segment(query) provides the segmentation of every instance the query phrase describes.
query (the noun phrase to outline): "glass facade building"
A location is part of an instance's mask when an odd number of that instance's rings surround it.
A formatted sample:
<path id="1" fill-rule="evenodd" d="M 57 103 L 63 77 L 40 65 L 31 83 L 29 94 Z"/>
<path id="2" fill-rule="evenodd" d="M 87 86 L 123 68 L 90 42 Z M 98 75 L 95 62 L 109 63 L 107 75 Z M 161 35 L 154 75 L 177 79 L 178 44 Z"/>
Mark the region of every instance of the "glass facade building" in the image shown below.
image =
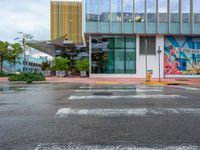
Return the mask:
<path id="1" fill-rule="evenodd" d="M 85 0 L 86 28 L 86 32 L 90 32 L 97 33 L 97 32 L 104 33 L 131 33 L 168 34 L 200 34 L 199 24 L 200 22 L 200 0 Z"/>
<path id="2" fill-rule="evenodd" d="M 166 75 L 200 75 L 200 48 L 193 46 L 194 42 L 197 46 L 200 42 L 200 0 L 83 0 L 83 6 L 84 10 L 83 15 L 83 32 L 86 42 L 89 46 L 90 50 L 90 75 L 123 75 L 131 75 L 137 77 L 144 77 L 147 70 L 153 71 L 153 77 L 158 77 L 158 56 L 161 60 L 161 73 L 163 78 Z M 158 47 L 162 50 L 161 55 L 157 54 Z M 177 72 L 173 73 L 173 68 L 177 69 Z M 171 43 L 171 48 L 169 44 L 169 43 Z"/>

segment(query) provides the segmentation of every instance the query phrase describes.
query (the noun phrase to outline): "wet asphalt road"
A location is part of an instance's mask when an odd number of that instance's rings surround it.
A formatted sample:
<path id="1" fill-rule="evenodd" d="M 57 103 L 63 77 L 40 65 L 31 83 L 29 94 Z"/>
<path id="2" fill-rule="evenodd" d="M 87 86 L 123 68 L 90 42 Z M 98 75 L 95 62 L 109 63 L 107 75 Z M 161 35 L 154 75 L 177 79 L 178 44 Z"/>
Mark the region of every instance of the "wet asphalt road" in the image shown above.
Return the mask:
<path id="1" fill-rule="evenodd" d="M 0 150 L 13 150 L 11 149 L 22 150 L 61 149 L 65 149 L 68 144 L 73 143 L 85 145 L 114 146 L 122 146 L 132 145 L 138 147 L 161 148 L 172 146 L 200 146 L 200 89 L 181 87 L 150 87 L 142 85 L 95 85 L 60 83 L 54 84 L 35 84 L 31 85 L 21 84 L 6 84 L 0 83 Z M 62 116 L 58 116 L 58 111 L 63 108 L 73 109 L 73 111 L 63 112 Z M 116 110 L 126 110 L 129 109 L 131 112 L 120 113 Z M 113 110 L 117 111 L 115 113 L 111 112 L 109 116 L 105 115 Z M 94 110 L 90 115 L 88 110 Z M 149 108 L 152 112 L 146 112 Z"/>

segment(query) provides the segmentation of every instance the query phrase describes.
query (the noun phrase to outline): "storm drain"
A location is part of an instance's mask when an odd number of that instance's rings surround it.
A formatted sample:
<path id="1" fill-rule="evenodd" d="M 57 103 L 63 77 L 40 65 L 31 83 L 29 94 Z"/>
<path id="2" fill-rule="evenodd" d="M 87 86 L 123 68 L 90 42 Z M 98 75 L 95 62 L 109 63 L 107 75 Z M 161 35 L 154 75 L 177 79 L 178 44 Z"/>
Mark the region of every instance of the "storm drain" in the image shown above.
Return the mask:
<path id="1" fill-rule="evenodd" d="M 93 94 L 93 95 L 102 96 L 107 96 L 114 95 L 110 92 L 96 92 L 94 93 Z"/>

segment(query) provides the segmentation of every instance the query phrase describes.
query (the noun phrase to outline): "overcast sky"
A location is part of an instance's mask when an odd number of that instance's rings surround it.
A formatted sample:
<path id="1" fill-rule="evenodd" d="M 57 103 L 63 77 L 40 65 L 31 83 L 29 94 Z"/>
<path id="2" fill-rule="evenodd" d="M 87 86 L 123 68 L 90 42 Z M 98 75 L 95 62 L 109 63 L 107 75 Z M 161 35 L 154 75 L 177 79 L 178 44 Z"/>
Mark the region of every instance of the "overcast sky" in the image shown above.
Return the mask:
<path id="1" fill-rule="evenodd" d="M 22 32 L 29 33 L 33 35 L 35 40 L 49 40 L 50 38 L 50 0 L 0 0 L 0 7 L 1 5 L 0 12 L 0 40 L 5 41 L 14 42 L 14 39 L 18 36 L 17 32 Z"/>

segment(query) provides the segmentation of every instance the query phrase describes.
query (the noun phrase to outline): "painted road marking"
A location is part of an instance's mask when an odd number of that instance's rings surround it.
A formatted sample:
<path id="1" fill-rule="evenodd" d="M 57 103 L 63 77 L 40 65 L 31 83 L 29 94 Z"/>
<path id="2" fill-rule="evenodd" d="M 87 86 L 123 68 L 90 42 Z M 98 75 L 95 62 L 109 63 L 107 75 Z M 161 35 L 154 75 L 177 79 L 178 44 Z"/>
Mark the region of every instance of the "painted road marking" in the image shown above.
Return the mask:
<path id="1" fill-rule="evenodd" d="M 136 98 L 147 99 L 151 98 L 158 99 L 166 99 L 181 98 L 187 98 L 187 97 L 179 95 L 130 95 L 114 96 L 104 96 L 100 95 L 96 96 L 94 95 L 92 96 L 71 96 L 70 95 L 69 100 L 74 100 L 89 99 L 123 99 Z"/>
<path id="2" fill-rule="evenodd" d="M 131 89 L 133 90 L 129 89 L 89 89 L 87 90 L 75 90 L 75 92 L 162 92 L 163 90 L 149 89 Z"/>
<path id="3" fill-rule="evenodd" d="M 200 88 L 189 87 L 185 86 L 186 87 L 182 86 L 169 86 L 175 88 L 179 88 L 189 90 L 199 91 L 200 89 Z"/>
<path id="4" fill-rule="evenodd" d="M 128 85 L 124 86 L 109 86 L 108 90 L 109 89 L 111 88 L 112 89 L 156 89 L 154 90 L 158 89 L 156 90 L 163 89 L 165 88 L 163 87 L 154 87 L 156 86 L 152 87 L 144 86 L 138 85 L 140 86 L 133 86 Z M 99 88 L 100 89 L 104 87 L 98 86 L 81 86 L 78 88 L 83 89 L 98 89 Z M 103 89 L 108 89 L 106 88 L 105 88 Z"/>
<path id="5" fill-rule="evenodd" d="M 65 145 L 62 145 L 53 143 L 51 144 L 40 144 L 34 149 L 37 150 L 199 150 L 200 148 L 200 146 L 189 145 L 183 146 L 175 146 L 163 147 L 161 146 L 152 148 L 144 147 L 137 147 L 133 145 L 118 145 L 114 146 L 94 145 L 82 145 L 77 143 L 73 143 Z"/>
<path id="6" fill-rule="evenodd" d="M 151 108 L 143 108 L 125 109 L 76 109 L 66 108 L 62 108 L 57 111 L 56 116 L 57 117 L 61 118 L 66 117 L 70 115 L 85 115 L 94 116 L 107 117 L 126 116 L 141 116 L 154 115 L 173 114 L 200 114 L 200 109 L 196 108 L 159 108 L 155 109 Z"/>

